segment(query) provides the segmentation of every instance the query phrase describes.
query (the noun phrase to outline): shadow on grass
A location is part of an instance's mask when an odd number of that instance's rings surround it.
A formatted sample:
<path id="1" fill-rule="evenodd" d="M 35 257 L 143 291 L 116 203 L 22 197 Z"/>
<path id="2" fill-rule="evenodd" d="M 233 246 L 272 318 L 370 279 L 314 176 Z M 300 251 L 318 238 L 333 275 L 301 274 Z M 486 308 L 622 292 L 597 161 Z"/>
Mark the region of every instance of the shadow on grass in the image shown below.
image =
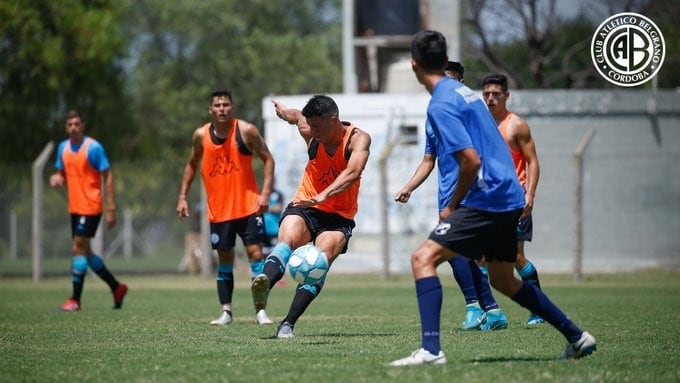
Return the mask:
<path id="1" fill-rule="evenodd" d="M 556 357 L 497 357 L 491 358 L 481 358 L 471 359 L 464 362 L 472 364 L 479 363 L 488 363 L 519 362 L 526 361 L 524 362 L 553 361 L 560 360 Z"/>

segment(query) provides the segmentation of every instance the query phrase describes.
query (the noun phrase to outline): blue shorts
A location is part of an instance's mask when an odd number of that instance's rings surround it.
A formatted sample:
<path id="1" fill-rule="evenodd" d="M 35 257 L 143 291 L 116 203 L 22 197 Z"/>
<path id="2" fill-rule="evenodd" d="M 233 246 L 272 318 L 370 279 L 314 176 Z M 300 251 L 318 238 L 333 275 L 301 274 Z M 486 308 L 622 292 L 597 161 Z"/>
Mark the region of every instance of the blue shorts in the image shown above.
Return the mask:
<path id="1" fill-rule="evenodd" d="M 236 234 L 242 239 L 245 246 L 257 243 L 263 243 L 265 239 L 263 219 L 261 215 L 255 214 L 234 220 L 215 223 L 210 222 L 210 239 L 213 250 L 231 250 L 235 245 Z"/>
<path id="2" fill-rule="evenodd" d="M 71 213 L 71 221 L 72 237 L 78 236 L 90 238 L 94 237 L 96 233 L 101 218 L 101 214 L 97 215 L 83 215 Z"/>
<path id="3" fill-rule="evenodd" d="M 476 260 L 484 256 L 487 261 L 515 262 L 517 254 L 517 223 L 523 209 L 506 212 L 490 212 L 473 209 L 463 206 L 459 206 L 443 221 L 439 223 L 431 233 L 429 239 L 454 252 Z"/>
<path id="4" fill-rule="evenodd" d="M 532 215 L 527 215 L 529 216 L 519 218 L 517 229 L 517 237 L 518 241 L 532 241 L 532 236 L 533 228 Z"/>
<path id="5" fill-rule="evenodd" d="M 352 234 L 352 230 L 355 226 L 355 221 L 345 218 L 338 214 L 325 212 L 312 208 L 306 208 L 294 205 L 290 203 L 283 212 L 281 221 L 288 215 L 293 215 L 300 216 L 305 222 L 314 242 L 317 236 L 324 231 L 339 231 L 343 233 L 345 237 L 345 245 L 340 253 L 343 254 L 347 251 L 349 240 Z"/>

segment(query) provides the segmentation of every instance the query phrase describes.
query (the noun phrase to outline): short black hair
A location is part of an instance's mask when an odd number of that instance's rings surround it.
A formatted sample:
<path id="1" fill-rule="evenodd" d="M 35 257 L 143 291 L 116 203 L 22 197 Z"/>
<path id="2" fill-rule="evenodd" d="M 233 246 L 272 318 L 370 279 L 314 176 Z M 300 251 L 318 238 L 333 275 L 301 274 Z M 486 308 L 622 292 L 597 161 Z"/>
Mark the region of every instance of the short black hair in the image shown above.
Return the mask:
<path id="1" fill-rule="evenodd" d="M 65 117 L 65 121 L 67 121 L 73 118 L 80 118 L 82 122 L 83 119 L 80 113 L 76 110 L 69 110 L 66 115 Z"/>
<path id="2" fill-rule="evenodd" d="M 448 61 L 448 63 L 446 67 L 445 66 L 445 71 L 450 71 L 455 72 L 459 74 L 459 80 L 464 78 L 464 69 L 463 65 L 459 62 L 455 61 Z"/>
<path id="3" fill-rule="evenodd" d="M 443 71 L 448 61 L 446 39 L 439 31 L 420 31 L 413 36 L 411 47 L 411 56 L 425 71 Z"/>
<path id="4" fill-rule="evenodd" d="M 328 96 L 319 94 L 312 96 L 302 110 L 302 115 L 307 118 L 312 117 L 326 117 L 338 116 L 339 112 L 338 107 L 334 100 Z"/>
<path id="5" fill-rule="evenodd" d="M 481 85 L 485 86 L 488 84 L 493 84 L 500 85 L 503 92 L 507 92 L 508 88 L 508 81 L 506 76 L 502 74 L 498 73 L 494 74 L 493 74 L 486 76 L 483 80 L 483 84 Z"/>
<path id="6" fill-rule="evenodd" d="M 232 92 L 230 90 L 224 89 L 215 89 L 211 94 L 210 101 L 211 105 L 213 100 L 216 97 L 225 97 L 229 98 L 229 100 L 233 102 L 232 96 Z"/>

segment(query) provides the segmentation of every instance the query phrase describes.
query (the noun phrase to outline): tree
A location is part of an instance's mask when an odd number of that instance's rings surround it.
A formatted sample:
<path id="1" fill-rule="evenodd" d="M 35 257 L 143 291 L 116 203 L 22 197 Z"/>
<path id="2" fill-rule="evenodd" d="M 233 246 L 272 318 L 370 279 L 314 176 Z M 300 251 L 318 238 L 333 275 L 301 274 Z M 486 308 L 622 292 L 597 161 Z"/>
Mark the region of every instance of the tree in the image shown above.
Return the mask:
<path id="1" fill-rule="evenodd" d="M 268 94 L 325 93 L 341 90 L 341 62 L 340 5 L 338 0 L 256 0 L 247 2 L 232 0 L 209 0 L 198 2 L 170 2 L 158 0 L 130 1 L 124 29 L 131 43 L 131 60 L 128 64 L 130 75 L 130 90 L 134 97 L 133 108 L 138 111 L 138 131 L 135 140 L 145 146 L 147 152 L 161 158 L 186 156 L 192 131 L 208 119 L 207 108 L 211 91 L 217 86 L 232 90 L 237 117 L 261 124 L 261 99 Z"/>
<path id="2" fill-rule="evenodd" d="M 48 140 L 58 140 L 64 137 L 64 114 L 69 109 L 78 109 L 85 117 L 89 131 L 103 141 L 109 141 L 110 137 L 124 138 L 130 127 L 125 108 L 124 79 L 119 62 L 126 49 L 118 29 L 119 20 L 115 1 L 56 0 L 30 2 L 0 1 L 0 130 L 4 139 L 0 142 L 0 163 L 28 162 L 34 159 Z M 117 152 L 117 146 L 106 146 L 113 152 Z"/>
<path id="3" fill-rule="evenodd" d="M 512 88 L 596 88 L 612 86 L 597 74 L 590 57 L 590 44 L 595 27 L 610 15 L 622 12 L 635 12 L 643 14 L 653 19 L 665 35 L 667 56 L 664 66 L 671 67 L 679 61 L 678 39 L 679 33 L 678 27 L 672 18 L 680 12 L 680 3 L 672 0 L 633 0 L 621 1 L 611 0 L 567 2 L 571 8 L 580 7 L 569 16 L 559 11 L 560 0 L 465 0 L 463 26 L 465 30 L 463 44 L 464 60 L 471 78 L 481 77 L 487 72 L 499 72 L 507 75 Z M 678 74 L 671 70 L 662 70 L 658 75 L 659 87 L 673 87 L 678 85 Z"/>

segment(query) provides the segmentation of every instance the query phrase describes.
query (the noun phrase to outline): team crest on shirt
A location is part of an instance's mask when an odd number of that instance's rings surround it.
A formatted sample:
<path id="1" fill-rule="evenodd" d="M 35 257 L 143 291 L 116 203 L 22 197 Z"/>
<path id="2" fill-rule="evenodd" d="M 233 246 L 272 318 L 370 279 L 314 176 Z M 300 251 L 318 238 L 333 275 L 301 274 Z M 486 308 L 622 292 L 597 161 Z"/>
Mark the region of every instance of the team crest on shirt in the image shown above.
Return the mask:
<path id="1" fill-rule="evenodd" d="M 435 227 L 434 232 L 437 235 L 445 235 L 449 230 L 451 228 L 451 224 L 445 222 L 441 222 Z"/>
<path id="2" fill-rule="evenodd" d="M 239 171 L 238 166 L 229 157 L 225 156 L 218 156 L 209 173 L 209 177 L 213 177 Z"/>
<path id="3" fill-rule="evenodd" d="M 320 178 L 320 182 L 325 186 L 329 185 L 336 179 L 339 174 L 339 172 L 332 168 L 330 168 L 327 172 L 323 173 Z"/>

